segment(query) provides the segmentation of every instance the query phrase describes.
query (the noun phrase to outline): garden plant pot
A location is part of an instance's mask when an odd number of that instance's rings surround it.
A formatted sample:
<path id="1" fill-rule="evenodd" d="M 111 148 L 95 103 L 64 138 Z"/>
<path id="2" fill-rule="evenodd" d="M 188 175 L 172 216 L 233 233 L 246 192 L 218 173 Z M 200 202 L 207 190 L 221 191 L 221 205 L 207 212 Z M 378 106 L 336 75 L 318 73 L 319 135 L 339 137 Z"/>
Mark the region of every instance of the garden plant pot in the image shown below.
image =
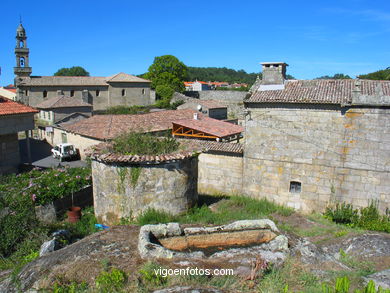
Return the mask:
<path id="1" fill-rule="evenodd" d="M 81 209 L 82 208 L 73 206 L 69 208 L 67 212 L 68 220 L 68 222 L 73 223 L 75 223 L 79 221 L 81 216 Z"/>

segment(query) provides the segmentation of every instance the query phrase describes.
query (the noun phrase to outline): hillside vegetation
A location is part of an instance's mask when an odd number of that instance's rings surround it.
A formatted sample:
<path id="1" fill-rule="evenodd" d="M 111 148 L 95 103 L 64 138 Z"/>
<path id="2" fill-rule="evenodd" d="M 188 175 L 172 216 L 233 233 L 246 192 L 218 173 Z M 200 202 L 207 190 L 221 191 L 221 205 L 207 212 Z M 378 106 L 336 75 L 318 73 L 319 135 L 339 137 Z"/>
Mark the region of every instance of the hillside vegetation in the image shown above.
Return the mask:
<path id="1" fill-rule="evenodd" d="M 390 67 L 387 68 L 383 70 L 379 70 L 371 73 L 357 76 L 361 79 L 379 80 L 390 80 Z"/>

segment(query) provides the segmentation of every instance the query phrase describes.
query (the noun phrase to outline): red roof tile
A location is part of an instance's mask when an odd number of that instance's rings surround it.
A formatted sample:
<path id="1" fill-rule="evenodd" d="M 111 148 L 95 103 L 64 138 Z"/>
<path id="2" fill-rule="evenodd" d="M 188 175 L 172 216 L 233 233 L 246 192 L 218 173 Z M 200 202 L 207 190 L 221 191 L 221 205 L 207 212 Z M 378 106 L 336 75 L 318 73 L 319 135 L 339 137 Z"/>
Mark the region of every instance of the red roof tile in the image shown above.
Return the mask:
<path id="1" fill-rule="evenodd" d="M 0 116 L 11 115 L 21 114 L 28 113 L 38 113 L 39 111 L 33 108 L 17 102 L 11 100 L 4 97 L 0 96 Z"/>
<path id="2" fill-rule="evenodd" d="M 196 111 L 189 109 L 185 109 L 183 110 L 169 110 L 143 114 L 131 115 L 96 115 L 73 124 L 62 127 L 64 129 L 71 132 L 86 136 L 104 140 L 112 139 L 125 132 L 152 132 L 168 130 L 172 128 L 172 121 L 176 119 L 190 119 Z"/>
<path id="3" fill-rule="evenodd" d="M 231 136 L 243 132 L 243 127 L 227 122 L 222 121 L 204 116 L 198 116 L 198 119 L 189 119 L 175 120 L 171 123 L 182 126 L 196 130 L 205 133 L 221 138 Z"/>
<path id="4" fill-rule="evenodd" d="M 347 104 L 352 102 L 352 94 L 355 87 L 356 80 L 349 79 L 351 80 L 295 80 L 287 81 L 283 90 L 264 90 L 262 91 L 258 89 L 246 100 L 243 102 L 250 103 L 303 103 L 326 104 Z M 362 95 L 375 95 L 379 87 L 383 94 L 384 95 L 390 95 L 390 81 L 360 80 L 361 84 L 360 88 Z"/>

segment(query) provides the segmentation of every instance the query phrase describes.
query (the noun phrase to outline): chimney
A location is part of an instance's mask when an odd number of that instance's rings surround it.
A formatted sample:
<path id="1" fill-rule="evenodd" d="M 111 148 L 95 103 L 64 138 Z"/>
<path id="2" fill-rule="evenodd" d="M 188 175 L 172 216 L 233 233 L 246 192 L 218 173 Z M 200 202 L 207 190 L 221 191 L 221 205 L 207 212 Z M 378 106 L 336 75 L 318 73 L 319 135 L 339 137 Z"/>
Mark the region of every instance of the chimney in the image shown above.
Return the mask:
<path id="1" fill-rule="evenodd" d="M 286 67 L 289 65 L 283 62 L 263 62 L 265 63 L 261 63 L 262 67 L 262 84 L 265 85 L 278 85 L 283 84 L 286 79 Z"/>
<path id="2" fill-rule="evenodd" d="M 193 118 L 194 120 L 198 120 L 198 113 L 193 113 Z"/>

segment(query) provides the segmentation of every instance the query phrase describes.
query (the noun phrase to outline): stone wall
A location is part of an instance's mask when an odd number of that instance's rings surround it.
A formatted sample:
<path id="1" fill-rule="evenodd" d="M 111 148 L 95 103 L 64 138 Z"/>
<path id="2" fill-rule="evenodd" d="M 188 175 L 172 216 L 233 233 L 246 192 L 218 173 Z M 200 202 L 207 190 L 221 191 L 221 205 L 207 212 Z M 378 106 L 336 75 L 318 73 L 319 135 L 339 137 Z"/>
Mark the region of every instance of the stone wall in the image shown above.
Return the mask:
<path id="1" fill-rule="evenodd" d="M 28 105 L 35 106 L 43 101 L 58 96 L 58 91 L 62 91 L 63 95 L 71 96 L 71 92 L 73 92 L 75 98 L 82 100 L 84 90 L 88 91 L 88 102 L 93 105 L 93 110 L 104 110 L 112 106 L 123 105 L 127 106 L 138 105 L 150 105 L 152 100 L 150 92 L 150 87 L 149 83 L 115 83 L 105 86 L 65 86 L 36 86 L 30 87 L 21 85 L 19 91 L 25 95 L 27 90 Z M 43 91 L 47 91 L 47 97 L 43 98 Z M 122 97 L 122 90 L 125 89 L 125 95 Z"/>
<path id="2" fill-rule="evenodd" d="M 201 153 L 198 158 L 198 190 L 199 194 L 203 194 L 214 195 L 218 194 L 233 195 L 237 195 L 242 194 L 242 184 L 243 164 L 243 160 L 242 156 L 238 155 L 219 154 Z"/>
<path id="3" fill-rule="evenodd" d="M 382 213 L 390 203 L 390 109 L 380 108 L 342 108 L 337 106 L 303 105 L 284 105 L 276 106 L 261 104 L 257 106 L 252 105 L 248 108 L 250 112 L 246 121 L 246 130 L 243 185 L 245 194 L 258 198 L 264 197 L 306 212 L 323 211 L 329 202 L 342 201 L 351 203 L 357 207 L 367 206 L 370 200 L 378 200 Z M 300 182 L 302 191 L 290 191 L 291 181 Z"/>
<path id="4" fill-rule="evenodd" d="M 10 134 L 0 135 L 0 175 L 17 171 L 18 166 L 20 163 L 19 145 L 18 140 L 18 134 L 16 133 Z"/>
<path id="5" fill-rule="evenodd" d="M 213 90 L 209 91 L 203 91 L 199 92 L 199 98 L 202 100 L 216 100 L 220 102 L 228 108 L 228 118 L 237 118 L 241 123 L 244 119 L 243 114 L 244 106 L 243 101 L 248 93 L 240 91 L 222 91 Z"/>
<path id="6" fill-rule="evenodd" d="M 197 158 L 192 158 L 171 162 L 167 162 L 154 165 L 152 164 L 131 165 L 129 164 L 121 166 L 107 164 L 93 160 L 92 165 L 93 189 L 95 213 L 99 223 L 110 224 L 119 223 L 122 218 L 128 218 L 135 217 L 139 215 L 150 208 L 167 212 L 171 214 L 177 214 L 185 212 L 196 202 L 197 198 L 196 182 L 197 180 Z"/>

